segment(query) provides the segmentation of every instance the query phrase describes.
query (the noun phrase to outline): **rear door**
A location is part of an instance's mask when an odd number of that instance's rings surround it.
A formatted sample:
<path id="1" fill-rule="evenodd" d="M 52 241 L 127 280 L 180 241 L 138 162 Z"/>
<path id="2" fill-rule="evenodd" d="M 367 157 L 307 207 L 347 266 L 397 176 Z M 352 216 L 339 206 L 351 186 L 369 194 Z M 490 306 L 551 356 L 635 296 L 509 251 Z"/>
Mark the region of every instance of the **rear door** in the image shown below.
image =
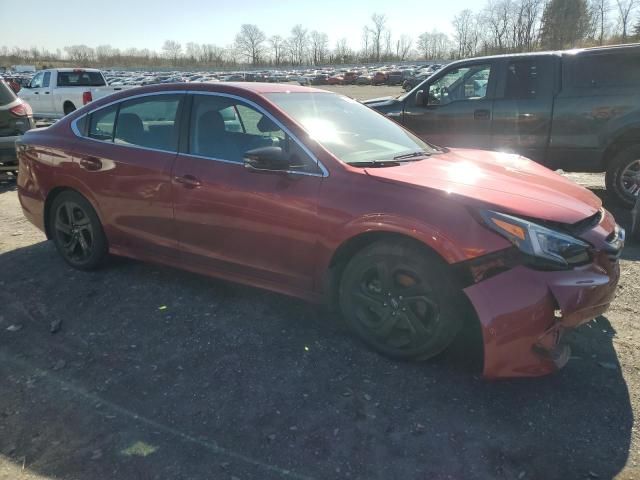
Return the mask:
<path id="1" fill-rule="evenodd" d="M 496 68 L 496 61 L 484 60 L 458 64 L 428 79 L 423 86 L 412 93 L 406 100 L 402 123 L 426 141 L 442 146 L 487 149 L 491 146 L 491 131 L 493 100 L 495 88 Z M 417 94 L 418 90 L 422 92 L 422 102 Z"/>
<path id="2" fill-rule="evenodd" d="M 556 56 L 539 56 L 535 57 L 516 57 L 503 60 L 500 66 L 501 74 L 497 83 L 496 97 L 494 101 L 491 143 L 491 148 L 500 151 L 514 152 L 541 163 L 545 162 L 551 126 L 554 97 L 558 82 L 557 71 L 559 60 Z"/>
<path id="3" fill-rule="evenodd" d="M 173 217 L 171 169 L 177 154 L 180 112 L 186 95 L 182 93 L 156 93 L 120 102 L 94 111 L 77 124 L 77 129 L 85 133 L 75 149 L 73 177 L 80 178 L 97 200 L 109 241 L 113 247 L 133 251 L 142 258 L 169 258 L 177 256 L 177 242 Z"/>

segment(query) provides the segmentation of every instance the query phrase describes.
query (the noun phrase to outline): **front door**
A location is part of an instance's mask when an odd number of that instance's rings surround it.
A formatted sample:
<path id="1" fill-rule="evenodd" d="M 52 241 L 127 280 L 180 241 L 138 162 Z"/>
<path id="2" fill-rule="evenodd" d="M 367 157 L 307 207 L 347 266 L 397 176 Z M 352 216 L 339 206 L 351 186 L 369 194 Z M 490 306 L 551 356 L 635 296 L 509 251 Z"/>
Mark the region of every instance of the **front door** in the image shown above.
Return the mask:
<path id="1" fill-rule="evenodd" d="M 322 172 L 297 142 L 257 106 L 227 96 L 211 95 L 194 95 L 190 116 L 189 140 L 184 152 L 178 155 L 173 172 L 176 223 L 181 254 L 184 261 L 201 270 L 214 270 L 232 278 L 266 286 L 286 286 L 290 289 L 304 291 L 312 288 L 312 283 L 317 235 L 316 207 L 317 197 L 322 180 Z M 289 156 L 292 166 L 290 173 L 270 173 L 250 171 L 243 164 L 244 152 L 264 146 L 278 146 Z"/>
<path id="2" fill-rule="evenodd" d="M 425 82 L 424 87 L 415 91 L 406 100 L 402 123 L 423 139 L 434 144 L 447 147 L 459 147 L 485 149 L 490 148 L 493 98 L 495 86 L 494 64 L 489 62 L 456 66 L 443 72 Z"/>

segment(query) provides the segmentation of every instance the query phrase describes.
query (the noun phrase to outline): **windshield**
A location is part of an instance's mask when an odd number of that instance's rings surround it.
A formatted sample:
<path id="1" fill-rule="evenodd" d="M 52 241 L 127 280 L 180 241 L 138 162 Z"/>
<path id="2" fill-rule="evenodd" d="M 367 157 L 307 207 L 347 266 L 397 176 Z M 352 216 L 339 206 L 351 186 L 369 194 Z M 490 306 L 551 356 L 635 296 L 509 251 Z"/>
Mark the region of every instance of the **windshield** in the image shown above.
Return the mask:
<path id="1" fill-rule="evenodd" d="M 339 159 L 347 164 L 390 161 L 396 157 L 417 152 L 436 153 L 436 150 L 392 121 L 354 100 L 344 96 L 326 93 L 271 93 L 266 96 L 306 129 L 309 135 Z"/>

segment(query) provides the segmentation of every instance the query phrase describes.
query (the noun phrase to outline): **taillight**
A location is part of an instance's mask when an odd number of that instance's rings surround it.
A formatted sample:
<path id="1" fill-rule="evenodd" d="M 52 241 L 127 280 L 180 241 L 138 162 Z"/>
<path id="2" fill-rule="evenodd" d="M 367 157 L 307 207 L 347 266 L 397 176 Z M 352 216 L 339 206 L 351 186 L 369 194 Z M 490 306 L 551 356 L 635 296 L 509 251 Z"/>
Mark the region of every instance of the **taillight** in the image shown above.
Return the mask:
<path id="1" fill-rule="evenodd" d="M 85 105 L 89 103 L 93 100 L 91 91 L 86 91 L 84 92 L 83 93 L 82 99 L 83 101 L 83 105 Z"/>
<path id="2" fill-rule="evenodd" d="M 10 112 L 14 115 L 19 117 L 28 116 L 32 116 L 32 110 L 29 104 L 24 102 L 23 102 L 10 109 Z"/>

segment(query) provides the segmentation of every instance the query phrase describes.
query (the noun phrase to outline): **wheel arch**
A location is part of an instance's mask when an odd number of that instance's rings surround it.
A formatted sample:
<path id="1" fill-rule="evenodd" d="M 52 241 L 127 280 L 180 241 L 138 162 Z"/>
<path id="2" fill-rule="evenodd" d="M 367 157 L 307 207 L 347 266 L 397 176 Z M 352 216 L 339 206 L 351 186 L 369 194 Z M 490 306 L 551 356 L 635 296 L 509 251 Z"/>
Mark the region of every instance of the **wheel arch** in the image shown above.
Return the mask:
<path id="1" fill-rule="evenodd" d="M 66 99 L 63 103 L 63 112 L 66 116 L 69 113 L 71 113 L 76 110 L 78 108 L 72 100 Z M 67 107 L 71 107 L 74 109 L 67 113 Z"/>
<path id="2" fill-rule="evenodd" d="M 615 158 L 617 154 L 629 147 L 636 145 L 640 145 L 640 124 L 636 124 L 620 132 L 611 139 L 606 147 L 602 157 L 605 170 L 609 168 L 611 161 Z"/>
<path id="3" fill-rule="evenodd" d="M 43 211 L 43 221 L 46 237 L 49 241 L 52 238 L 49 223 L 50 209 L 56 197 L 62 193 L 68 191 L 74 192 L 80 195 L 88 201 L 94 210 L 100 221 L 104 226 L 104 223 L 100 212 L 96 205 L 94 199 L 87 195 L 81 190 L 69 185 L 63 185 L 61 186 L 56 186 L 49 191 L 46 196 Z"/>
<path id="4" fill-rule="evenodd" d="M 343 240 L 333 252 L 330 259 L 325 272 L 325 281 L 324 290 L 327 302 L 331 310 L 336 310 L 338 303 L 338 289 L 343 271 L 351 258 L 361 250 L 376 242 L 384 240 L 411 243 L 417 247 L 426 251 L 442 260 L 445 265 L 450 265 L 446 258 L 432 246 L 417 238 L 404 232 L 400 232 L 391 230 L 369 230 L 354 234 Z"/>

